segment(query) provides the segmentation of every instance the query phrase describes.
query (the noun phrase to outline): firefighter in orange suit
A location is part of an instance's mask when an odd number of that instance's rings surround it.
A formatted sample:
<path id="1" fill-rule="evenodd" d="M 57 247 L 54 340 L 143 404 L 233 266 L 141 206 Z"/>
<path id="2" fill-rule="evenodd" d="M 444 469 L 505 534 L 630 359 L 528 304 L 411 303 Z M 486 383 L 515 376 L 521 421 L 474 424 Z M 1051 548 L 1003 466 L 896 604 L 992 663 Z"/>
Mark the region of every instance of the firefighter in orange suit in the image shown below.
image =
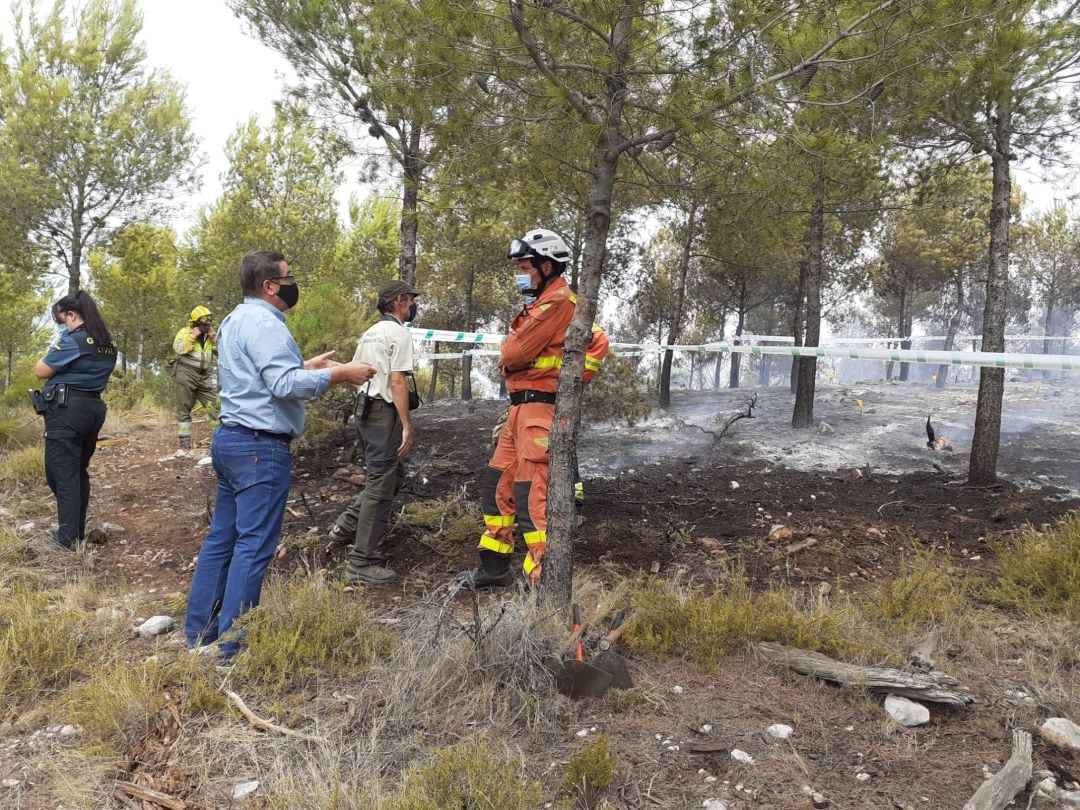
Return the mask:
<path id="1" fill-rule="evenodd" d="M 509 258 L 517 264 L 516 285 L 525 298 L 525 305 L 512 323 L 507 339 L 502 344 L 499 364 L 510 398 L 509 415 L 485 474 L 481 493 L 485 530 L 479 541 L 480 568 L 459 573 L 457 581 L 471 588 L 508 587 L 515 581 L 509 565 L 514 548 L 513 530 L 515 525 L 521 530 L 528 549 L 523 568 L 531 583 L 539 582 L 542 558 L 546 549 L 546 508 L 548 477 L 548 442 L 554 414 L 556 393 L 562 361 L 565 332 L 574 314 L 577 298 L 561 276 L 572 256 L 564 239 L 555 232 L 537 228 L 511 243 Z M 607 350 L 607 337 L 596 326 L 587 353 L 584 378 L 587 382 L 596 372 Z"/>

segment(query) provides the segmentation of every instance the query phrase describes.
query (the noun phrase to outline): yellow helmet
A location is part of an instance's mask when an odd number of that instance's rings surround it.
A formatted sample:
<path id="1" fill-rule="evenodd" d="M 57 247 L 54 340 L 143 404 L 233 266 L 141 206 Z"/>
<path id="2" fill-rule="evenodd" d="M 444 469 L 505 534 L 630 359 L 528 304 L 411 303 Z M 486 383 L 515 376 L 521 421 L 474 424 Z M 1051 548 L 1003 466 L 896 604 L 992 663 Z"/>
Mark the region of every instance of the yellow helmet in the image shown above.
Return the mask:
<path id="1" fill-rule="evenodd" d="M 189 321 L 193 324 L 198 322 L 204 319 L 208 320 L 212 318 L 212 313 L 206 306 L 198 306 L 192 310 L 189 317 Z"/>

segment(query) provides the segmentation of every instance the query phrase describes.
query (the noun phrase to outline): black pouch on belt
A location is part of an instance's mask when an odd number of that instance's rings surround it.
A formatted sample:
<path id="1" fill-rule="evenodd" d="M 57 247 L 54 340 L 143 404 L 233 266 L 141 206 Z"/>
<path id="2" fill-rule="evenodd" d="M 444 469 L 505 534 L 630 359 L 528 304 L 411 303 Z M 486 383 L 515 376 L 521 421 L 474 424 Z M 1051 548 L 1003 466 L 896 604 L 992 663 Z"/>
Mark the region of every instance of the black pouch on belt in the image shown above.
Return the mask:
<path id="1" fill-rule="evenodd" d="M 62 408 L 67 407 L 68 403 L 68 385 L 60 383 L 50 389 L 55 392 L 55 396 L 57 407 Z"/>
<path id="2" fill-rule="evenodd" d="M 45 398 L 41 390 L 29 389 L 28 394 L 35 414 L 40 415 L 44 415 L 46 412 L 46 405 Z"/>
<path id="3" fill-rule="evenodd" d="M 359 393 L 356 410 L 357 419 L 362 420 L 366 419 L 370 413 L 373 403 L 373 398 L 367 392 L 370 387 L 369 382 L 364 391 Z"/>
<path id="4" fill-rule="evenodd" d="M 422 400 L 418 392 L 416 384 L 415 377 L 412 372 L 405 372 L 406 382 L 406 386 L 408 394 L 408 407 L 410 411 L 416 410 L 422 404 Z"/>

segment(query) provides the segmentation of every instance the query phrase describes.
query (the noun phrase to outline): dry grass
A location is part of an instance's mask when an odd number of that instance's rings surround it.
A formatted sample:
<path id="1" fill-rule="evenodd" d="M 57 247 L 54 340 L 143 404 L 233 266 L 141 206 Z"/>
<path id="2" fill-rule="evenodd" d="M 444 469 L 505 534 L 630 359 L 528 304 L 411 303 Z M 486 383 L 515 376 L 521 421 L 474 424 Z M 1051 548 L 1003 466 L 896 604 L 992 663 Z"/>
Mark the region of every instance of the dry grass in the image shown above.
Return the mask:
<path id="1" fill-rule="evenodd" d="M 692 583 L 670 582 L 651 582 L 640 585 L 633 594 L 634 618 L 624 637 L 628 645 L 651 654 L 684 656 L 702 665 L 715 665 L 722 656 L 750 641 L 776 641 L 800 648 L 850 656 L 866 655 L 873 647 L 855 641 L 847 631 L 856 615 L 850 603 L 800 600 L 793 593 L 781 587 L 772 587 L 758 595 L 752 592 L 742 570 L 735 568 L 727 573 L 713 589 L 695 587 Z"/>
<path id="2" fill-rule="evenodd" d="M 18 582 L 4 590 L 0 605 L 0 694 L 3 705 L 0 714 L 38 703 L 79 678 L 86 662 L 91 616 L 63 591 L 42 590 L 31 583 Z"/>
<path id="3" fill-rule="evenodd" d="M 32 444 L 8 451 L 0 457 L 0 483 L 10 486 L 27 485 L 45 482 L 44 448 L 43 444 Z"/>

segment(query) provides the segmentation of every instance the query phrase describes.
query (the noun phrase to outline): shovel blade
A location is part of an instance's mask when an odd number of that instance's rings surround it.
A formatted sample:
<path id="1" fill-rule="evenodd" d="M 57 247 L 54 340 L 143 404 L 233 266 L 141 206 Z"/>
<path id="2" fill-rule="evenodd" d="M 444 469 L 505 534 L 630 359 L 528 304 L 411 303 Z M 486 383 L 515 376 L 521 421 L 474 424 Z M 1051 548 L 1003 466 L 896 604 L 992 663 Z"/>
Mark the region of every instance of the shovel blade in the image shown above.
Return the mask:
<path id="1" fill-rule="evenodd" d="M 573 699 L 603 696 L 612 684 L 612 675 L 585 662 L 574 660 L 568 660 L 563 662 L 554 672 L 556 688 L 561 693 Z"/>
<path id="2" fill-rule="evenodd" d="M 590 663 L 594 667 L 607 673 L 611 676 L 610 687 L 618 689 L 629 689 L 633 687 L 633 683 L 624 659 L 612 650 L 606 650 L 597 654 Z"/>

